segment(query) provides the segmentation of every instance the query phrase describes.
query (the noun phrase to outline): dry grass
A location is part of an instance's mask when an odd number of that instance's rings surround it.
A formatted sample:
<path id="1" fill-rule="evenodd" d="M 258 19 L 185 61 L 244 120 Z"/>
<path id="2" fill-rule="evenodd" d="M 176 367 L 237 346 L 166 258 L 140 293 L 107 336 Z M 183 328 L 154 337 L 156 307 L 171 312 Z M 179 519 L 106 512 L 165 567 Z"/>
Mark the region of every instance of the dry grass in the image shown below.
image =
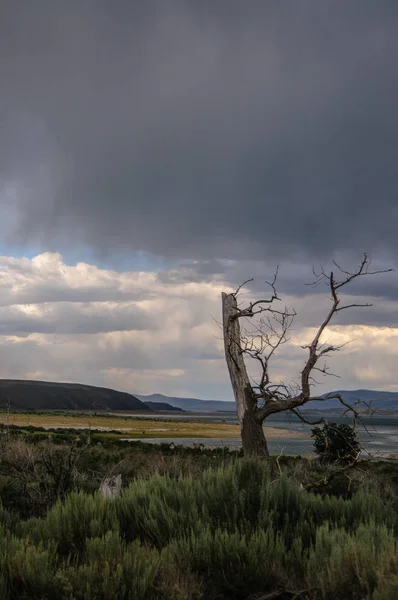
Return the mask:
<path id="1" fill-rule="evenodd" d="M 78 414 L 74 415 L 61 413 L 57 415 L 53 414 L 20 413 L 14 412 L 7 417 L 3 414 L 0 418 L 3 423 L 7 420 L 8 424 L 21 427 L 28 426 L 51 428 L 91 428 L 92 430 L 107 431 L 113 430 L 122 432 L 126 437 L 137 438 L 167 438 L 171 437 L 180 438 L 188 437 L 199 438 L 240 438 L 239 424 L 230 422 L 216 422 L 184 421 L 169 419 L 164 420 L 138 417 L 117 417 L 113 415 L 105 415 L 98 417 L 87 414 Z M 265 427 L 267 439 L 309 438 L 307 434 L 294 432 L 286 429 L 271 427 Z"/>

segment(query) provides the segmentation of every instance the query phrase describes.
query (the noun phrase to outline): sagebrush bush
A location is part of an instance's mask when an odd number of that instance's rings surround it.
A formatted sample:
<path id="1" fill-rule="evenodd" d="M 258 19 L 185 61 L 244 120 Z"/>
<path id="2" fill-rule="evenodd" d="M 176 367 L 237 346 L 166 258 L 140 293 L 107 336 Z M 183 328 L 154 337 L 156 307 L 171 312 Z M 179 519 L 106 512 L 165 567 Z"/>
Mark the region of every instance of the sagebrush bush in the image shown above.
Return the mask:
<path id="1" fill-rule="evenodd" d="M 327 522 L 317 529 L 315 541 L 308 554 L 306 561 L 307 579 L 309 583 L 318 585 L 322 592 L 324 598 L 366 598 L 371 596 L 383 576 L 390 569 L 392 557 L 395 561 L 395 543 L 393 534 L 384 526 L 370 522 L 365 525 L 361 523 L 354 532 L 350 533 L 343 529 L 331 529 Z"/>
<path id="2" fill-rule="evenodd" d="M 73 492 L 63 501 L 58 501 L 48 512 L 45 519 L 33 518 L 23 522 L 19 532 L 23 535 L 28 536 L 36 542 L 48 543 L 53 540 L 56 544 L 58 556 L 77 556 L 84 553 L 87 541 L 94 537 L 101 537 L 109 531 L 119 532 L 119 524 L 116 517 L 114 504 L 106 501 L 97 494 L 85 494 L 81 492 Z"/>
<path id="3" fill-rule="evenodd" d="M 153 597 L 156 589 L 156 579 L 159 571 L 160 559 L 159 553 L 155 550 L 142 547 L 138 540 L 126 545 L 116 531 L 110 531 L 103 536 L 87 540 L 86 546 L 80 562 L 73 568 L 64 568 L 63 575 L 70 585 L 74 596 L 77 600 L 95 599 L 107 600 L 113 598 L 121 598 L 125 600 L 133 600 Z"/>
<path id="4" fill-rule="evenodd" d="M 28 435 L 24 432 L 16 431 L 5 440 L 0 438 L 0 493 L 4 506 L 18 513 L 25 518 L 31 516 L 43 516 L 56 501 L 63 498 L 72 491 L 94 492 L 98 489 L 104 477 L 121 473 L 124 483 L 134 480 L 137 476 L 147 478 L 158 473 L 175 477 L 190 475 L 200 477 L 205 469 L 211 466 L 230 463 L 236 460 L 236 455 L 225 449 L 219 449 L 210 453 L 192 449 L 179 449 L 171 452 L 168 446 L 138 443 L 133 446 L 127 442 L 123 443 L 118 440 L 103 442 L 95 441 L 103 438 L 100 434 L 93 434 L 89 437 L 90 432 L 77 436 L 74 430 L 69 433 L 54 433 L 50 435 L 44 429 L 42 434 L 37 434 L 37 428 L 33 428 L 35 432 Z"/>
<path id="5" fill-rule="evenodd" d="M 242 459 L 206 471 L 200 476 L 173 476 L 157 474 L 135 478 L 115 499 L 103 499 L 98 493 L 72 492 L 49 508 L 45 516 L 24 520 L 0 507 L 0 598 L 53 598 L 69 600 L 119 598 L 125 600 L 199 600 L 224 598 L 243 600 L 252 595 L 278 593 L 280 598 L 291 598 L 300 590 L 300 598 L 329 600 L 340 598 L 349 600 L 390 598 L 394 587 L 388 583 L 398 572 L 398 559 L 395 544 L 398 522 L 397 514 L 392 504 L 371 492 L 362 489 L 350 498 L 316 495 L 306 491 L 284 474 L 275 476 L 267 461 Z"/>
<path id="6" fill-rule="evenodd" d="M 218 529 L 212 532 L 208 529 L 196 534 L 192 533 L 181 540 L 174 540 L 166 547 L 165 555 L 176 561 L 180 560 L 189 568 L 202 577 L 206 584 L 207 593 L 212 597 L 219 597 L 221 593 L 225 598 L 244 598 L 253 593 L 271 590 L 281 582 L 282 567 L 286 553 L 286 549 L 281 538 L 271 528 L 266 531 L 259 530 L 249 536 L 238 532 L 232 533 Z"/>

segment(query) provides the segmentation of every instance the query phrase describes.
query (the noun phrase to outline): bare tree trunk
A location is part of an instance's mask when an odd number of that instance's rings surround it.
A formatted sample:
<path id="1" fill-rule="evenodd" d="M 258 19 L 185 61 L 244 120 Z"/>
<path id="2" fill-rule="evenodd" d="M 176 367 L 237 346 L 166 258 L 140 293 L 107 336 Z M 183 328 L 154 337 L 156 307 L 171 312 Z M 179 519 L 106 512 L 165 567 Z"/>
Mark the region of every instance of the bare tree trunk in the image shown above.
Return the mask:
<path id="1" fill-rule="evenodd" d="M 237 304 L 236 297 L 232 294 L 222 293 L 223 322 L 224 344 L 226 360 L 236 403 L 241 433 L 242 444 L 245 455 L 269 456 L 268 448 L 263 429 L 263 420 L 258 419 L 256 413 L 256 406 L 252 389 L 244 361 L 241 345 L 241 336 L 239 320 L 236 316 L 237 312 Z"/>
<path id="2" fill-rule="evenodd" d="M 241 425 L 241 435 L 244 454 L 250 456 L 258 456 L 269 457 L 269 452 L 267 442 L 264 434 L 263 423 L 256 418 L 252 413 L 247 412 Z"/>

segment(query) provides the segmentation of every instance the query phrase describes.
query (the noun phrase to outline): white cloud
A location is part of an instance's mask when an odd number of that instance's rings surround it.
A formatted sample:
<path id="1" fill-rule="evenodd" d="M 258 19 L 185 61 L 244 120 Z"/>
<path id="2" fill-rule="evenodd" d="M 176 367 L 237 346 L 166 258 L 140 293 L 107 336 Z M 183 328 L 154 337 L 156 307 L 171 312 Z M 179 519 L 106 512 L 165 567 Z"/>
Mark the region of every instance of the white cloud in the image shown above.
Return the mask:
<path id="1" fill-rule="evenodd" d="M 22 258 L 0 257 L 0 287 L 2 294 L 0 313 L 0 376 L 5 377 L 26 377 L 85 382 L 94 384 L 107 385 L 139 393 L 175 389 L 177 377 L 188 389 L 190 384 L 184 374 L 199 370 L 197 382 L 206 377 L 206 361 L 215 360 L 222 364 L 222 347 L 217 326 L 212 319 L 220 310 L 220 294 L 224 286 L 210 282 L 197 283 L 193 282 L 177 283 L 162 282 L 156 273 L 139 272 L 135 271 L 120 273 L 81 263 L 71 266 L 66 265 L 59 253 L 45 253 L 32 259 Z"/>
<path id="2" fill-rule="evenodd" d="M 220 329 L 216 322 L 221 320 L 221 291 L 232 289 L 217 274 L 202 281 L 183 281 L 152 272 L 133 271 L 121 273 L 82 263 L 71 266 L 65 264 L 60 254 L 45 253 L 30 259 L 26 258 L 0 257 L 0 377 L 76 381 L 139 393 L 161 392 L 166 394 L 228 399 L 232 397 L 225 363 Z M 398 307 L 395 302 L 385 300 L 378 303 L 375 324 L 340 323 L 329 328 L 324 338 L 334 343 L 352 342 L 331 358 L 331 367 L 342 379 L 328 379 L 319 389 L 368 387 L 376 389 L 397 389 L 396 364 L 398 357 L 398 328 L 377 326 L 384 308 L 389 315 Z M 305 360 L 307 352 L 300 347 L 308 342 L 328 305 L 328 297 L 317 294 L 312 296 L 288 297 L 283 301 L 297 308 L 299 313 L 289 344 L 283 347 L 271 365 L 271 373 L 276 381 L 290 381 L 295 379 Z"/>

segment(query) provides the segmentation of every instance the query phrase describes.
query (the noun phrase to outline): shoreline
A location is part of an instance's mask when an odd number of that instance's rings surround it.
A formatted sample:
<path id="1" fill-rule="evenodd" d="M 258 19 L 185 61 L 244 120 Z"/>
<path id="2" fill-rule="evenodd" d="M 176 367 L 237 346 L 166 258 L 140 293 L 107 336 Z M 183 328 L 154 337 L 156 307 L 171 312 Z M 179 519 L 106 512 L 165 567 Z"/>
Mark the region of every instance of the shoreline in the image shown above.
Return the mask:
<path id="1" fill-rule="evenodd" d="M 235 439 L 240 439 L 240 429 L 238 423 L 213 421 L 180 421 L 170 419 L 160 422 L 157 418 L 131 417 L 125 417 L 125 424 L 121 423 L 122 419 L 113 415 L 97 417 L 78 415 L 52 415 L 17 413 L 12 413 L 8 419 L 2 419 L 2 426 L 12 425 L 20 427 L 40 427 L 44 429 L 72 429 L 79 430 L 88 429 L 94 431 L 120 433 L 130 438 L 172 438 Z M 311 439 L 309 434 L 281 427 L 264 426 L 266 439 Z"/>

